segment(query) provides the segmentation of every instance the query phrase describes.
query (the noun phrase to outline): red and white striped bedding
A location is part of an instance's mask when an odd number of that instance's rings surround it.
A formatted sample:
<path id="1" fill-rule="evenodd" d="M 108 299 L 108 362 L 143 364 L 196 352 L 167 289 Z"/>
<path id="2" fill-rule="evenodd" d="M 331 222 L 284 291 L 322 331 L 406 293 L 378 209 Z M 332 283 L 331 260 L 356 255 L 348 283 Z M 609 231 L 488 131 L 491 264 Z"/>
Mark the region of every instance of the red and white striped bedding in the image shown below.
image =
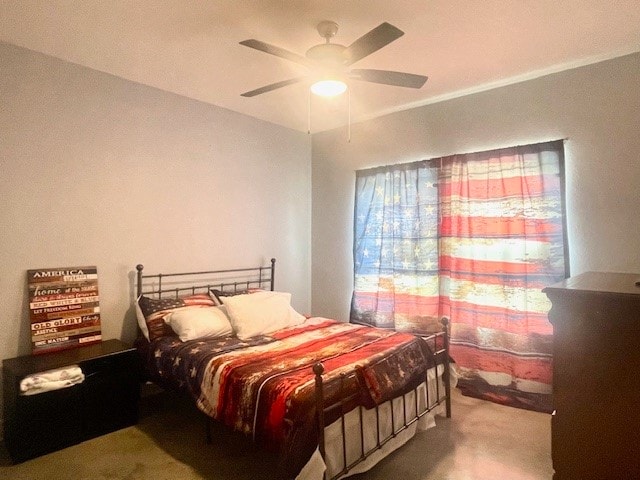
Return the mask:
<path id="1" fill-rule="evenodd" d="M 308 459 L 316 446 L 316 432 L 313 363 L 322 362 L 325 368 L 325 398 L 332 402 L 339 395 L 337 378 L 342 374 L 357 373 L 346 378 L 343 393 L 356 393 L 354 403 L 370 407 L 407 392 L 425 380 L 427 370 L 433 365 L 433 357 L 425 341 L 409 334 L 313 317 L 299 326 L 243 341 L 233 337 L 182 342 L 176 337 L 162 337 L 152 342 L 147 350 L 147 369 L 160 383 L 188 391 L 200 409 L 211 417 L 254 438 L 257 443 L 278 451 L 291 472 L 297 472 Z"/>

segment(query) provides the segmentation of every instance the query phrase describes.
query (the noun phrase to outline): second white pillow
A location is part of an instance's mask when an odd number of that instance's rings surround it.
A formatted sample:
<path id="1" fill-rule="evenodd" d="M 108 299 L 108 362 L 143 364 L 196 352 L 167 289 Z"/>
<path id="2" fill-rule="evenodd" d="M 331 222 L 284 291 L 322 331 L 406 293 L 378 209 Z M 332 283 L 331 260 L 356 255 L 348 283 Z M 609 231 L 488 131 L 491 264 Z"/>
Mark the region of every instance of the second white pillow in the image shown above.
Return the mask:
<path id="1" fill-rule="evenodd" d="M 284 292 L 263 291 L 254 293 L 223 297 L 222 300 L 227 309 L 230 321 L 237 337 L 243 340 L 277 331 L 290 325 L 290 306 L 291 294 Z"/>
<path id="2" fill-rule="evenodd" d="M 220 307 L 187 307 L 176 310 L 165 318 L 165 323 L 167 323 L 183 342 L 200 338 L 207 338 L 228 336 L 233 333 L 232 327 L 228 317 Z"/>

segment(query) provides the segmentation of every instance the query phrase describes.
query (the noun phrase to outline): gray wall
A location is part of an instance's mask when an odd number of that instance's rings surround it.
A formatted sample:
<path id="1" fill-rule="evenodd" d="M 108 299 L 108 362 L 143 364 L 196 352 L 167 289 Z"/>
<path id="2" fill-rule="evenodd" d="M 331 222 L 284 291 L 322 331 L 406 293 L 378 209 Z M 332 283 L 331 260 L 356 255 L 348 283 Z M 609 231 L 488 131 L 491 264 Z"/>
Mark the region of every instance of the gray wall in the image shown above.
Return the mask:
<path id="1" fill-rule="evenodd" d="M 7 358 L 31 352 L 25 270 L 36 268 L 97 265 L 103 338 L 135 339 L 136 329 L 135 316 L 131 308 L 135 265 L 142 262 L 150 273 L 209 268 L 226 268 L 267 264 L 270 257 L 277 257 L 276 289 L 292 291 L 294 307 L 303 312 L 310 311 L 311 145 L 307 135 L 189 99 L 121 79 L 0 42 L 0 293 L 0 358 Z"/>
<path id="2" fill-rule="evenodd" d="M 314 135 L 312 149 L 312 309 L 315 314 L 342 319 L 347 319 L 353 285 L 352 230 L 355 170 L 369 167 L 565 138 L 568 226 L 571 272 L 575 274 L 590 270 L 640 273 L 640 103 L 640 53 L 448 101 L 421 107 L 353 125 L 351 143 L 347 143 L 344 128 Z"/>

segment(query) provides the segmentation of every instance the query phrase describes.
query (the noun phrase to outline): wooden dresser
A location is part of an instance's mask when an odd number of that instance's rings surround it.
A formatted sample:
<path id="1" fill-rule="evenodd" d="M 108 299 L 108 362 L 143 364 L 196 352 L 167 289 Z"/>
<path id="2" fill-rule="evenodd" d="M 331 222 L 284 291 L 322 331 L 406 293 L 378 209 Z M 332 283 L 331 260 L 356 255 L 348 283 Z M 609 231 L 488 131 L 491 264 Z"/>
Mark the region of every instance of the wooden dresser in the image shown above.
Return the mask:
<path id="1" fill-rule="evenodd" d="M 552 461 L 555 472 L 554 480 L 613 480 L 640 479 L 640 288 L 634 284 L 640 280 L 640 274 L 588 272 L 543 289 L 553 304 L 549 316 L 554 328 L 554 361 L 553 374 L 554 414 L 552 418 Z"/>

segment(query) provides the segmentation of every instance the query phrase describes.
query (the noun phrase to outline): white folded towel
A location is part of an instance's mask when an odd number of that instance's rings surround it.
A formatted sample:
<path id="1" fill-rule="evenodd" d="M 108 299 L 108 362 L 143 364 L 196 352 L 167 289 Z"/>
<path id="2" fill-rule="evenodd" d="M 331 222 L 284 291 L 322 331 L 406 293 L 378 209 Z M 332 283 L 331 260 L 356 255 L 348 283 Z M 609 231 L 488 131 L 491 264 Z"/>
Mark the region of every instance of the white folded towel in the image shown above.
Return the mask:
<path id="1" fill-rule="evenodd" d="M 30 375 L 22 379 L 20 383 L 20 395 L 31 395 L 40 393 L 69 387 L 83 382 L 85 377 L 81 369 L 78 365 L 73 365 L 67 367 L 40 372 Z"/>

